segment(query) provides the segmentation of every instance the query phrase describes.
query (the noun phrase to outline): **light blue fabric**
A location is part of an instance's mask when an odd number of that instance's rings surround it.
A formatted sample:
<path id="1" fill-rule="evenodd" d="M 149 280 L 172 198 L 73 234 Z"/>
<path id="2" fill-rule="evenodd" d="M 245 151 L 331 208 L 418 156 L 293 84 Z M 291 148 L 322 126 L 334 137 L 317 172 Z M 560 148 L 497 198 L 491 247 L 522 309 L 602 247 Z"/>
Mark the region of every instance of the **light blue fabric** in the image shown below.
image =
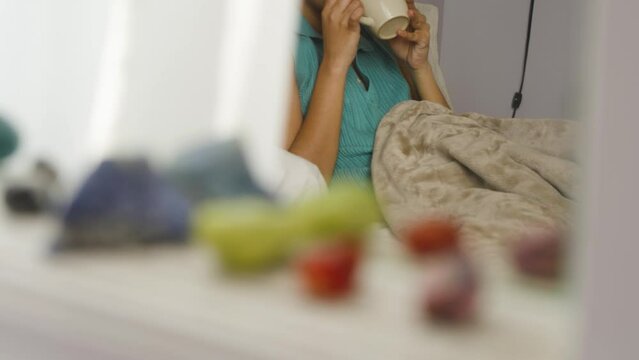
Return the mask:
<path id="1" fill-rule="evenodd" d="M 376 130 L 384 115 L 395 105 L 410 98 L 410 89 L 397 64 L 393 55 L 386 45 L 372 35 L 368 30 L 363 29 L 355 62 L 363 77 L 362 83 L 352 66 L 349 70 L 346 83 L 339 152 L 334 173 L 334 180 L 371 180 L 371 160 Z M 323 54 L 323 41 L 321 35 L 315 31 L 302 16 L 298 36 L 298 45 L 295 62 L 295 73 L 304 115 L 306 115 L 314 88 L 319 67 Z"/>

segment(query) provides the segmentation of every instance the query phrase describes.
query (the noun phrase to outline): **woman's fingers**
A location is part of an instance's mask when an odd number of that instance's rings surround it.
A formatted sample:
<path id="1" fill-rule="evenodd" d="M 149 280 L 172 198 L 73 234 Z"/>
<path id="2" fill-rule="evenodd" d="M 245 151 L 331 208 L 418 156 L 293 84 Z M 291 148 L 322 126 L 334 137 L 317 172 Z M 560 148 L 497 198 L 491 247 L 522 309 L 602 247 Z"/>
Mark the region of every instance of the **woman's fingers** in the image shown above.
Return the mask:
<path id="1" fill-rule="evenodd" d="M 326 0 L 322 9 L 323 12 L 330 12 L 330 11 L 335 4 L 336 4 L 338 0 Z"/>
<path id="2" fill-rule="evenodd" d="M 417 32 L 410 32 L 401 30 L 396 34 L 400 37 L 409 41 L 417 44 L 421 47 L 426 47 L 428 44 L 428 37 L 422 36 L 424 35 Z"/>
<path id="3" fill-rule="evenodd" d="M 365 12 L 365 9 L 361 6 L 360 5 L 351 15 L 351 20 L 353 20 L 359 22 L 360 20 L 363 16 Z"/>
<path id="4" fill-rule="evenodd" d="M 402 38 L 407 40 L 411 42 L 417 42 L 420 40 L 419 35 L 415 32 L 410 32 L 402 30 L 399 30 L 397 34 Z"/>
<path id="5" fill-rule="evenodd" d="M 415 1 L 413 0 L 406 0 L 407 5 L 410 11 L 411 10 L 417 10 L 415 3 Z"/>
<path id="6" fill-rule="evenodd" d="M 355 7 L 354 3 L 359 3 L 359 0 L 331 0 L 331 4 L 326 1 L 325 6 L 322 12 L 322 16 L 332 22 L 338 24 L 344 25 L 348 24 L 351 12 L 353 11 L 349 9 Z"/>
<path id="7" fill-rule="evenodd" d="M 409 12 L 410 23 L 413 28 L 417 30 L 425 28 L 429 28 L 429 26 L 426 17 L 417 10 L 410 9 Z"/>
<path id="8" fill-rule="evenodd" d="M 353 0 L 337 0 L 337 2 L 333 8 L 333 12 L 339 15 L 340 13 L 341 15 L 350 4 Z"/>
<path id="9" fill-rule="evenodd" d="M 363 14 L 363 10 L 359 16 L 356 14 L 361 12 L 359 11 L 364 9 L 361 4 L 360 0 L 351 0 L 350 4 L 347 7 L 344 11 L 342 20 L 342 24 L 346 25 L 350 23 L 354 20 L 360 21 L 358 20 Z"/>
<path id="10" fill-rule="evenodd" d="M 349 25 L 353 28 L 359 28 L 360 20 L 364 14 L 364 8 L 362 7 L 358 7 L 360 8 L 355 9 L 351 15 Z"/>
<path id="11" fill-rule="evenodd" d="M 335 20 L 335 19 L 339 20 L 340 15 L 344 8 L 343 3 L 350 0 L 326 0 L 324 7 L 322 10 L 322 16 L 329 19 Z"/>

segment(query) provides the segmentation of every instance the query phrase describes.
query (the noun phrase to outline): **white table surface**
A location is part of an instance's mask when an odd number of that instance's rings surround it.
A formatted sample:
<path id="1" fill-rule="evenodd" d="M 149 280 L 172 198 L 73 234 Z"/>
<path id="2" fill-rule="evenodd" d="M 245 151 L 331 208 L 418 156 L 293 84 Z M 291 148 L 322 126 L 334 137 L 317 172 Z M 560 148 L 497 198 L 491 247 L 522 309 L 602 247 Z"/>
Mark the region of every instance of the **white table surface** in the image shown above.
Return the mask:
<path id="1" fill-rule="evenodd" d="M 388 236 L 377 236 L 361 274 L 361 282 L 357 295 L 346 301 L 328 304 L 309 300 L 300 291 L 293 272 L 284 270 L 258 279 L 231 280 L 218 274 L 208 254 L 194 247 L 83 253 L 53 258 L 46 252 L 58 227 L 53 220 L 9 217 L 2 209 L 0 213 L 0 359 L 155 359 L 434 359 L 547 360 L 571 358 L 574 310 L 565 291 L 553 291 L 533 286 L 506 275 L 489 275 L 482 292 L 482 317 L 475 325 L 457 328 L 437 325 L 420 318 L 417 304 L 423 278 L 429 273 L 429 266 L 408 261 L 396 242 Z"/>

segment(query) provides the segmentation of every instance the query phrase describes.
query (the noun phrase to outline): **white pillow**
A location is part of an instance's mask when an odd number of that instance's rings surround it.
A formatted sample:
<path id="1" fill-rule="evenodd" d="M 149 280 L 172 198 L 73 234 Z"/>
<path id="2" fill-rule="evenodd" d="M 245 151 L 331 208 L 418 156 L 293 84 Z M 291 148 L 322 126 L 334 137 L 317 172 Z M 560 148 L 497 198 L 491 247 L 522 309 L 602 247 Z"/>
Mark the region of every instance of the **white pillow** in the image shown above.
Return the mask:
<path id="1" fill-rule="evenodd" d="M 429 61 L 433 70 L 435 78 L 443 94 L 451 108 L 453 106 L 447 90 L 443 72 L 441 69 L 439 61 L 439 46 L 438 42 L 439 22 L 439 10 L 437 6 L 430 4 L 416 3 L 416 6 L 421 13 L 426 17 L 428 22 L 430 25 L 430 33 L 431 35 L 430 42 Z"/>
<path id="2" fill-rule="evenodd" d="M 283 170 L 280 174 L 279 181 L 274 193 L 275 197 L 284 202 L 290 202 L 304 197 L 324 193 L 327 189 L 327 185 L 322 175 L 317 166 L 306 160 L 300 157 L 282 149 L 278 149 L 280 162 Z"/>

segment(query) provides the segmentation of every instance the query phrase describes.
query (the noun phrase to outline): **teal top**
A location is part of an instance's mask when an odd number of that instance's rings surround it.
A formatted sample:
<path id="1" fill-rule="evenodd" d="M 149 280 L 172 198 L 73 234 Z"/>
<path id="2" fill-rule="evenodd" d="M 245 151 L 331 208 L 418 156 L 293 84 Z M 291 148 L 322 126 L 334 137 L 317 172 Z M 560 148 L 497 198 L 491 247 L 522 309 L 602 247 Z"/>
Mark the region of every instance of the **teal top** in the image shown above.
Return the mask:
<path id="1" fill-rule="evenodd" d="M 358 68 L 361 75 L 361 80 L 352 66 L 349 70 L 346 81 L 339 150 L 334 173 L 334 180 L 371 180 L 371 160 L 376 130 L 384 115 L 395 105 L 410 98 L 410 89 L 398 66 L 390 49 L 383 43 L 372 35 L 367 29 L 363 29 L 354 65 Z M 321 35 L 313 29 L 302 15 L 300 28 L 298 32 L 298 46 L 295 61 L 295 72 L 304 116 L 306 116 L 316 80 L 319 67 L 323 54 L 323 43 Z"/>

